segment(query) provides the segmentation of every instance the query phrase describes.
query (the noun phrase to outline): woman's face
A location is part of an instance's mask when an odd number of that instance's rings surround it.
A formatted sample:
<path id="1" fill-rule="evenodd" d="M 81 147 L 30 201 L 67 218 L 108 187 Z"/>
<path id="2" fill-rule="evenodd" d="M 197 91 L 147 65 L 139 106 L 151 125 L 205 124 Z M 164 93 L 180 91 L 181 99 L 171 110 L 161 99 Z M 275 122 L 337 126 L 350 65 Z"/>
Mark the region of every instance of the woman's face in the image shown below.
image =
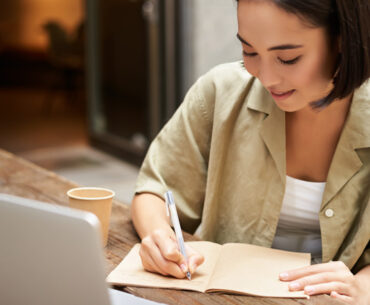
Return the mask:
<path id="1" fill-rule="evenodd" d="M 295 15 L 287 12 L 280 8 L 270 1 L 239 0 L 238 9 L 238 36 L 242 43 L 244 64 L 249 73 L 258 78 L 264 86 L 271 94 L 279 108 L 285 111 L 292 112 L 305 108 L 311 102 L 316 101 L 326 96 L 331 90 L 333 86 L 332 81 L 337 54 L 330 45 L 328 36 L 324 28 L 316 28 L 310 27 Z"/>

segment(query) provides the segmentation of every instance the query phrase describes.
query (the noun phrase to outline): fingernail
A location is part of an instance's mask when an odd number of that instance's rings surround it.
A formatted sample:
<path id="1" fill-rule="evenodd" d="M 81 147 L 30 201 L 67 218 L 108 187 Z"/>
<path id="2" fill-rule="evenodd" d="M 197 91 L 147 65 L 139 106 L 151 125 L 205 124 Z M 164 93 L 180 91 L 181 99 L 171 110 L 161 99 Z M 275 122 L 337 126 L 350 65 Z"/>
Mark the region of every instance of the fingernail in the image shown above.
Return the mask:
<path id="1" fill-rule="evenodd" d="M 290 284 L 289 285 L 289 286 L 291 289 L 296 290 L 300 288 L 300 284 L 298 282 L 294 282 Z"/>
<path id="2" fill-rule="evenodd" d="M 188 271 L 186 265 L 185 264 L 181 264 L 180 266 L 181 270 L 185 273 Z"/>
<path id="3" fill-rule="evenodd" d="M 289 277 L 288 273 L 282 273 L 279 275 L 281 277 L 279 278 L 285 280 L 288 279 L 288 275 Z"/>
<path id="4" fill-rule="evenodd" d="M 304 289 L 305 293 L 310 295 L 311 294 L 314 292 L 314 287 L 310 286 L 306 286 Z"/>

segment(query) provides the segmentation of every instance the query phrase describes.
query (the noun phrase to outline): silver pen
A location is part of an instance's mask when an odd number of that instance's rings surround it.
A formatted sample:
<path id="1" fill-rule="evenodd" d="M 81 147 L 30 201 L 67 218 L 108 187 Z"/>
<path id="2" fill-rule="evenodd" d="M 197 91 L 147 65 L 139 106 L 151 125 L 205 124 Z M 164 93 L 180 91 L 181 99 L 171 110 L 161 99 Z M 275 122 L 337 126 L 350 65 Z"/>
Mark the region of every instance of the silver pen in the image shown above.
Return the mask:
<path id="1" fill-rule="evenodd" d="M 168 190 L 165 194 L 167 213 L 168 216 L 170 216 L 172 224 L 174 228 L 179 248 L 181 253 L 184 257 L 186 261 L 188 260 L 187 255 L 185 249 L 184 241 L 177 212 L 175 203 L 173 197 L 172 192 Z M 191 280 L 191 275 L 189 271 L 187 271 L 186 274 L 188 280 Z"/>

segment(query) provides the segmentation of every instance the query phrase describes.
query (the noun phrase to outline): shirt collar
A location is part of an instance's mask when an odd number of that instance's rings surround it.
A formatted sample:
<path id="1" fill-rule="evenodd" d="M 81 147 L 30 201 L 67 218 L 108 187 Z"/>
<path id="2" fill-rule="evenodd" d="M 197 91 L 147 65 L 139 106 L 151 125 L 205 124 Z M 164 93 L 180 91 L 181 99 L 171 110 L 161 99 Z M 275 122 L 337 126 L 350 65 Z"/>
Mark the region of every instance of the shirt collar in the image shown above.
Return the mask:
<path id="1" fill-rule="evenodd" d="M 280 109 L 276 104 L 268 91 L 266 90 L 258 79 L 252 78 L 251 88 L 247 97 L 247 107 L 256 111 L 262 112 L 266 114 L 266 116 L 260 126 L 260 134 L 268 149 L 276 165 L 278 172 L 284 184 L 285 182 L 286 165 L 285 131 L 285 112 Z"/>
<path id="2" fill-rule="evenodd" d="M 351 133 L 347 140 L 351 143 L 353 149 L 370 147 L 370 126 L 369 122 L 370 118 L 370 80 L 368 80 L 355 90 L 352 100 L 352 103 L 348 117 L 344 128 L 349 130 L 345 132 Z M 273 112 L 280 112 L 274 108 L 278 108 L 276 104 L 268 91 L 267 91 L 259 80 L 253 77 L 252 80 L 253 84 L 247 97 L 247 107 L 249 108 L 269 115 Z"/>
<path id="3" fill-rule="evenodd" d="M 262 84 L 257 78 L 253 77 L 251 81 L 253 82 L 251 86 L 251 88 L 247 97 L 247 107 L 254 110 L 268 114 L 270 114 L 275 106 L 276 107 L 277 107 L 273 99 L 270 94 L 265 88 Z"/>
<path id="4" fill-rule="evenodd" d="M 370 85 L 370 79 L 357 89 L 355 91 L 352 99 L 352 103 L 345 127 L 343 129 L 347 129 L 348 135 L 347 137 L 349 142 L 351 142 L 352 148 L 355 149 L 366 148 L 370 147 Z"/>
<path id="5" fill-rule="evenodd" d="M 334 195 L 362 166 L 362 162 L 356 152 L 356 150 L 370 147 L 370 126 L 369 122 L 370 112 L 370 80 L 363 84 L 360 88 L 356 89 L 353 96 L 351 107 L 334 155 L 331 166 L 329 170 L 327 183 L 327 190 L 324 195 L 323 206 L 325 206 Z M 252 78 L 251 88 L 246 99 L 247 107 L 254 110 L 265 113 L 267 115 L 262 124 L 260 129 L 261 135 L 275 162 L 282 180 L 285 184 L 286 162 L 285 154 L 286 150 L 285 143 L 285 112 L 278 107 L 269 93 L 256 78 Z"/>

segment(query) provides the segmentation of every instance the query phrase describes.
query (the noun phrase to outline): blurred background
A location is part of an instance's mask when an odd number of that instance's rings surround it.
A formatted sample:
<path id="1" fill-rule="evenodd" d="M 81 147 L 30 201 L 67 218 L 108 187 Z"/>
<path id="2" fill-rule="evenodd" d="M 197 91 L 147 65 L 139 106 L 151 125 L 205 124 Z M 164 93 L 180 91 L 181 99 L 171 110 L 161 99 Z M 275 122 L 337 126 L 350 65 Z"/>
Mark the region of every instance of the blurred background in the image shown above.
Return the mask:
<path id="1" fill-rule="evenodd" d="M 241 59 L 241 51 L 235 35 L 237 30 L 235 1 L 230 0 L 9 0 L 1 0 L 0 5 L 0 148 L 14 153 L 82 185 L 110 187 L 116 191 L 118 199 L 126 203 L 130 203 L 139 166 L 151 141 L 181 103 L 186 92 L 198 77 L 217 64 Z"/>

